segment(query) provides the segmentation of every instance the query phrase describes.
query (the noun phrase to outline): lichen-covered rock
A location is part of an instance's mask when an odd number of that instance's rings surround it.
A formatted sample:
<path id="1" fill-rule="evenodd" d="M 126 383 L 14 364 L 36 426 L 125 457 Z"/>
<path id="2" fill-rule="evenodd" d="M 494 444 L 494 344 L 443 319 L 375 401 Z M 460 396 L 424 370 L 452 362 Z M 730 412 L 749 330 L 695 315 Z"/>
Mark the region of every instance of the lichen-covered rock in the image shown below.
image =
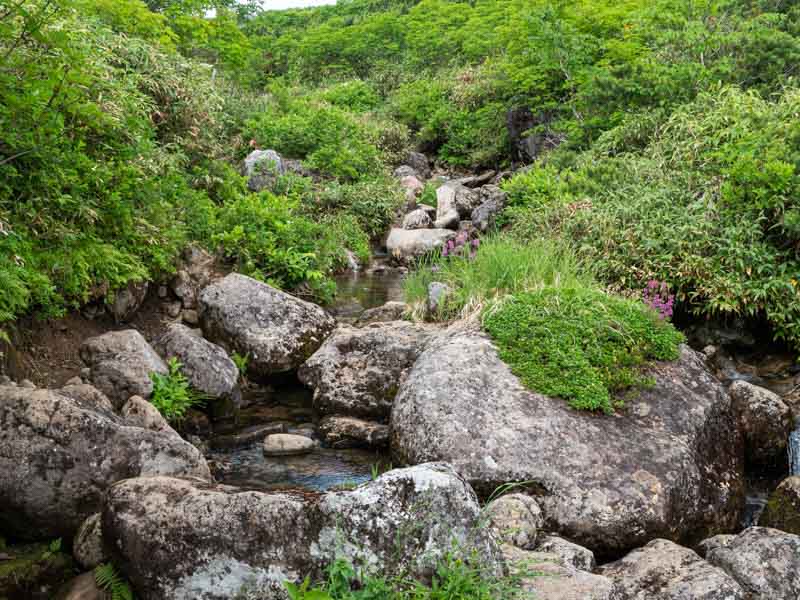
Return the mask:
<path id="1" fill-rule="evenodd" d="M 107 487 L 118 480 L 141 475 L 171 475 L 210 478 L 206 461 L 195 447 L 177 437 L 130 426 L 121 418 L 108 412 L 86 407 L 56 391 L 0 387 L 0 530 L 5 533 L 23 539 L 71 538 L 85 519 L 99 510 L 102 497 Z"/>
<path id="2" fill-rule="evenodd" d="M 756 462 L 767 462 L 776 458 L 785 456 L 788 437 L 792 427 L 791 411 L 778 395 L 764 388 L 739 380 L 732 383 L 729 389 L 745 440 L 745 447 L 748 458 Z"/>
<path id="3" fill-rule="evenodd" d="M 249 191 L 256 192 L 271 188 L 275 183 L 278 177 L 286 172 L 282 157 L 275 150 L 254 150 L 245 158 L 244 165 L 244 169 L 245 175 L 248 179 L 247 183 Z"/>
<path id="4" fill-rule="evenodd" d="M 262 376 L 294 370 L 312 355 L 334 329 L 335 322 L 324 310 L 313 304 L 301 300 L 253 279 L 239 274 L 231 274 L 205 288 L 200 296 L 200 316 L 202 327 L 208 339 L 243 355 L 249 354 L 249 368 L 255 373 Z"/>
<path id="5" fill-rule="evenodd" d="M 427 211 L 422 209 L 416 209 L 406 214 L 403 220 L 402 228 L 406 230 L 427 229 L 433 227 L 433 222 Z"/>
<path id="6" fill-rule="evenodd" d="M 499 540 L 525 550 L 534 550 L 538 533 L 544 523 L 544 518 L 540 507 L 531 496 L 519 493 L 503 495 L 489 504 L 486 511 L 487 525 L 493 530 Z"/>
<path id="7" fill-rule="evenodd" d="M 409 306 L 405 302 L 391 301 L 381 306 L 365 310 L 353 324 L 357 327 L 363 327 L 375 323 L 388 322 L 402 320 L 404 316 L 409 310 Z"/>
<path id="8" fill-rule="evenodd" d="M 334 415 L 323 418 L 318 425 L 318 432 L 325 443 L 329 446 L 335 448 L 355 448 L 359 447 L 378 448 L 388 446 L 389 438 L 389 430 L 388 425 L 351 417 Z"/>
<path id="9" fill-rule="evenodd" d="M 402 321 L 387 323 L 376 323 L 364 328 L 340 327 L 298 371 L 299 379 L 314 390 L 314 406 L 322 414 L 334 414 L 375 418 L 381 420 L 387 419 L 401 380 L 409 368 L 414 364 L 432 333 L 429 327 Z"/>
<path id="10" fill-rule="evenodd" d="M 90 570 L 107 561 L 109 557 L 104 544 L 102 532 L 101 516 L 99 512 L 90 516 L 83 522 L 73 540 L 73 555 L 79 565 L 85 569 Z"/>
<path id="11" fill-rule="evenodd" d="M 177 432 L 172 428 L 163 416 L 154 405 L 138 396 L 133 396 L 125 403 L 120 411 L 121 415 L 129 425 L 163 433 L 167 435 L 178 436 Z"/>
<path id="12" fill-rule="evenodd" d="M 223 348 L 203 338 L 201 333 L 181 324 L 172 324 L 158 341 L 156 347 L 166 359 L 177 358 L 181 363 L 183 372 L 192 387 L 212 399 L 228 399 L 238 406 L 241 400 L 241 392 L 239 386 L 239 369 Z"/>
<path id="13" fill-rule="evenodd" d="M 570 565 L 563 563 L 559 557 L 553 554 L 526 551 L 510 545 L 503 545 L 502 552 L 511 572 L 521 578 L 520 584 L 523 591 L 536 600 L 618 600 L 613 583 L 608 578 L 576 569 Z"/>
<path id="14" fill-rule="evenodd" d="M 392 471 L 353 491 L 328 493 L 314 499 L 197 485 L 184 480 L 161 477 L 130 479 L 110 488 L 103 514 L 103 532 L 116 550 L 116 559 L 143 600 L 219 600 L 232 598 L 244 588 L 264 600 L 284 598 L 283 581 L 320 576 L 324 566 L 337 557 L 349 558 L 356 564 L 390 576 L 407 567 L 412 575 L 429 575 L 432 564 L 458 542 L 469 552 L 474 549 L 492 565 L 497 556 L 493 543 L 478 526 L 480 509 L 472 489 L 448 467 L 441 465 L 428 465 Z"/>
<path id="15" fill-rule="evenodd" d="M 707 553 L 707 560 L 727 573 L 749 594 L 748 600 L 795 600 L 800 597 L 800 536 L 765 527 L 750 527 L 726 544 L 711 550 Z"/>
<path id="16" fill-rule="evenodd" d="M 92 385 L 80 383 L 69 383 L 60 389 L 58 392 L 72 399 L 82 406 L 110 412 L 114 412 L 114 407 L 111 402 L 105 395 Z"/>
<path id="17" fill-rule="evenodd" d="M 181 302 L 183 308 L 191 310 L 195 309 L 200 291 L 212 281 L 217 274 L 215 266 L 215 260 L 213 256 L 201 248 L 191 244 L 182 252 L 181 264 L 171 283 L 171 287 L 175 295 Z"/>
<path id="18" fill-rule="evenodd" d="M 472 224 L 479 232 L 485 233 L 494 227 L 496 216 L 504 209 L 507 198 L 507 194 L 495 185 L 487 185 L 480 188 L 481 199 L 481 203 L 472 211 L 470 216 Z"/>
<path id="19" fill-rule="evenodd" d="M 784 480 L 773 493 L 770 497 L 765 510 L 759 520 L 759 524 L 766 527 L 771 527 L 789 533 L 800 535 L 800 476 L 793 476 Z"/>
<path id="20" fill-rule="evenodd" d="M 99 336 L 87 339 L 80 348 L 80 357 L 90 370 L 90 379 L 93 385 L 107 396 L 118 409 L 132 396 L 137 395 L 148 399 L 152 393 L 153 385 L 150 375 L 154 373 L 167 374 L 168 370 L 164 362 L 138 331 L 134 330 L 108 332 Z"/>
<path id="21" fill-rule="evenodd" d="M 406 175 L 400 179 L 400 185 L 405 190 L 406 206 L 408 208 L 413 208 L 416 204 L 416 199 L 424 191 L 424 185 L 416 175 Z"/>
<path id="22" fill-rule="evenodd" d="M 545 514 L 550 529 L 596 552 L 616 553 L 642 545 L 655 536 L 698 542 L 707 531 L 735 528 L 743 503 L 742 444 L 728 394 L 693 351 L 683 347 L 678 361 L 652 366 L 653 386 L 628 399 L 626 408 L 614 415 L 601 415 L 572 410 L 563 399 L 546 397 L 526 390 L 501 360 L 488 337 L 463 326 L 456 326 L 432 339 L 409 372 L 393 404 L 391 444 L 395 462 L 407 465 L 439 460 L 449 462 L 481 492 L 488 495 L 501 484 L 524 481 L 542 493 L 536 497 Z"/>
<path id="23" fill-rule="evenodd" d="M 393 259 L 401 263 L 410 263 L 417 259 L 443 247 L 447 242 L 455 237 L 455 232 L 448 229 L 424 229 L 408 230 L 400 228 L 393 228 L 390 232 L 386 244 L 388 252 Z"/>
<path id="24" fill-rule="evenodd" d="M 577 569 L 585 571 L 591 571 L 595 569 L 596 563 L 594 553 L 588 549 L 556 536 L 547 536 L 539 542 L 536 548 L 538 552 L 548 553 L 558 556 L 564 564 L 569 565 Z"/>
<path id="25" fill-rule="evenodd" d="M 460 217 L 457 202 L 457 184 L 447 183 L 437 188 L 437 209 L 434 227 L 438 229 L 457 229 L 460 221 Z"/>
<path id="26" fill-rule="evenodd" d="M 656 539 L 639 549 L 633 551 L 620 560 L 600 568 L 600 573 L 615 582 L 619 600 L 750 600 L 746 592 L 733 577 L 704 560 L 693 551 L 663 539 Z"/>
<path id="27" fill-rule="evenodd" d="M 431 175 L 431 170 L 429 161 L 426 155 L 419 152 L 415 152 L 411 151 L 406 158 L 405 164 L 411 167 L 423 179 L 428 179 Z"/>

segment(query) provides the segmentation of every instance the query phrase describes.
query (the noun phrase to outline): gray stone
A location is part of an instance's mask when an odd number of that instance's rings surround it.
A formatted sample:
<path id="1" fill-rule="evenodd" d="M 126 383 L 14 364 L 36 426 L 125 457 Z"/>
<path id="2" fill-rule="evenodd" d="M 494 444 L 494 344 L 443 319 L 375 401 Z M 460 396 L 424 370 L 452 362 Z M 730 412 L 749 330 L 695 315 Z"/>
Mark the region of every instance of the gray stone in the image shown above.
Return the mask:
<path id="1" fill-rule="evenodd" d="M 421 179 L 421 174 L 417 172 L 414 168 L 408 165 L 402 165 L 394 170 L 394 176 L 398 179 L 402 179 L 406 177 L 413 177 Z"/>
<path id="2" fill-rule="evenodd" d="M 548 553 L 558 556 L 565 565 L 569 565 L 579 570 L 592 572 L 595 568 L 596 564 L 594 553 L 588 549 L 556 536 L 548 536 L 541 540 L 536 548 L 538 552 Z"/>
<path id="3" fill-rule="evenodd" d="M 319 423 L 318 432 L 325 443 L 334 448 L 355 448 L 359 447 L 378 448 L 388 446 L 389 436 L 389 429 L 388 425 L 351 417 L 334 415 L 323 418 Z"/>
<path id="4" fill-rule="evenodd" d="M 422 179 L 428 179 L 431 175 L 431 170 L 430 163 L 426 155 L 419 152 L 409 152 L 405 162 L 409 166 L 414 169 L 414 171 L 418 173 Z"/>
<path id="5" fill-rule="evenodd" d="M 353 491 L 331 492 L 314 498 L 241 491 L 227 487 L 200 486 L 184 480 L 160 477 L 131 479 L 110 488 L 103 513 L 103 534 L 117 552 L 119 564 L 143 599 L 166 598 L 173 600 L 219 600 L 233 598 L 246 586 L 256 598 L 284 598 L 283 581 L 320 577 L 324 566 L 338 556 L 387 577 L 406 571 L 412 576 L 429 576 L 433 564 L 457 542 L 467 554 L 474 550 L 490 567 L 501 568 L 493 542 L 478 526 L 481 511 L 473 490 L 445 465 L 428 465 L 392 471 Z"/>
<path id="6" fill-rule="evenodd" d="M 416 200 L 422 193 L 424 189 L 424 185 L 415 175 L 408 175 L 400 178 L 400 185 L 405 191 L 406 205 L 408 208 L 412 208 L 416 206 Z"/>
<path id="7" fill-rule="evenodd" d="M 487 336 L 460 324 L 430 340 L 401 386 L 392 408 L 391 447 L 397 464 L 415 464 L 435 460 L 449 462 L 482 493 L 488 494 L 505 483 L 523 481 L 543 494 L 537 498 L 553 531 L 596 552 L 613 553 L 636 547 L 658 535 L 691 541 L 701 538 L 704 531 L 733 529 L 738 523 L 744 492 L 742 444 L 728 394 L 718 380 L 708 373 L 700 356 L 683 346 L 678 361 L 654 364 L 649 373 L 655 384 L 626 401 L 626 409 L 610 416 L 572 410 L 563 399 L 551 398 L 527 391 L 501 360 Z"/>
<path id="8" fill-rule="evenodd" d="M 697 553 L 704 558 L 707 556 L 710 551 L 727 546 L 736 536 L 731 534 L 718 534 L 699 543 L 697 547 Z"/>
<path id="9" fill-rule="evenodd" d="M 438 229 L 457 229 L 460 221 L 459 211 L 456 202 L 457 189 L 455 184 L 451 183 L 447 183 L 437 188 L 437 209 L 436 218 L 434 222 L 434 227 Z"/>
<path id="10" fill-rule="evenodd" d="M 69 382 L 58 392 L 68 397 L 75 401 L 80 405 L 86 408 L 95 409 L 108 412 L 113 413 L 114 407 L 109 399 L 101 392 L 91 385 L 82 383 L 78 384 L 70 384 Z"/>
<path id="11" fill-rule="evenodd" d="M 386 244 L 388 253 L 396 261 L 402 263 L 412 263 L 417 259 L 443 247 L 447 242 L 455 237 L 455 232 L 448 229 L 427 229 L 407 230 L 400 228 L 393 228 L 390 232 Z"/>
<path id="12" fill-rule="evenodd" d="M 502 496 L 491 502 L 486 509 L 487 524 L 495 533 L 498 540 L 525 550 L 532 550 L 536 547 L 537 536 L 544 523 L 544 519 L 540 507 L 530 495 L 515 493 Z"/>
<path id="13" fill-rule="evenodd" d="M 406 215 L 403 220 L 402 228 L 406 230 L 427 229 L 431 228 L 433 226 L 433 222 L 427 211 L 420 209 L 416 209 Z"/>
<path id="14" fill-rule="evenodd" d="M 285 173 L 285 169 L 282 158 L 275 150 L 254 150 L 245 158 L 244 167 L 245 175 L 248 179 L 247 185 L 249 190 L 253 192 L 257 192 L 270 188 L 275 184 L 277 177 Z"/>
<path id="15" fill-rule="evenodd" d="M 119 290 L 114 293 L 114 299 L 110 307 L 110 311 L 112 315 L 117 322 L 125 322 L 135 315 L 146 299 L 149 286 L 148 282 L 144 281 L 142 282 L 132 282 L 126 288 Z"/>
<path id="16" fill-rule="evenodd" d="M 768 462 L 776 458 L 785 456 L 789 434 L 792 429 L 791 411 L 778 395 L 768 390 L 743 381 L 734 381 L 729 388 L 734 407 L 739 417 L 739 423 L 744 435 L 746 452 L 749 459 L 755 462 Z"/>
<path id="17" fill-rule="evenodd" d="M 767 527 L 771 527 L 789 533 L 800 535 L 800 476 L 792 476 L 782 481 L 770 497 L 765 510 L 759 520 L 759 524 Z"/>
<path id="18" fill-rule="evenodd" d="M 440 282 L 435 281 L 428 284 L 427 297 L 427 310 L 428 314 L 435 314 L 443 304 L 448 296 L 451 292 L 451 288 L 447 285 Z"/>
<path id="19" fill-rule="evenodd" d="M 599 573 L 614 581 L 619 600 L 750 600 L 745 590 L 729 575 L 722 570 L 708 563 L 691 550 L 662 539 L 656 539 L 639 549 L 633 551 L 622 559 L 601 568 Z"/>
<path id="20" fill-rule="evenodd" d="M 195 310 L 191 310 L 187 309 L 182 311 L 182 318 L 183 322 L 190 326 L 197 326 L 199 323 L 199 313 Z"/>
<path id="21" fill-rule="evenodd" d="M 95 576 L 93 572 L 87 572 L 72 579 L 59 590 L 54 600 L 108 600 L 108 596 L 105 591 L 98 588 L 96 584 Z"/>
<path id="22" fill-rule="evenodd" d="M 203 338 L 199 333 L 181 324 L 171 324 L 165 333 L 156 343 L 156 348 L 165 359 L 177 358 L 181 362 L 183 372 L 192 387 L 212 399 L 228 399 L 238 406 L 241 400 L 241 392 L 239 386 L 240 373 L 236 365 L 223 348 Z"/>
<path id="23" fill-rule="evenodd" d="M 387 420 L 401 380 L 417 359 L 432 332 L 430 327 L 403 321 L 387 323 L 376 323 L 364 328 L 340 327 L 298 371 L 299 380 L 314 390 L 314 406 L 323 415 L 335 414 Z"/>
<path id="24" fill-rule="evenodd" d="M 19 382 L 19 387 L 27 389 L 36 389 L 37 386 L 30 380 L 28 379 L 23 379 L 23 380 Z"/>
<path id="25" fill-rule="evenodd" d="M 120 407 L 132 396 L 136 395 L 146 398 L 150 397 L 153 387 L 151 373 L 168 374 L 167 366 L 139 332 L 134 330 L 111 332 L 87 339 L 80 348 L 81 359 L 90 369 L 89 379 L 93 385 L 107 396 L 116 407 Z"/>
<path id="26" fill-rule="evenodd" d="M 121 416 L 131 425 L 137 427 L 163 433 L 167 435 L 178 436 L 177 432 L 172 428 L 156 407 L 149 402 L 138 396 L 133 396 L 125 403 L 120 412 Z"/>
<path id="27" fill-rule="evenodd" d="M 747 529 L 725 545 L 708 551 L 707 560 L 733 577 L 750 596 L 748 600 L 793 600 L 800 598 L 800 536 L 790 534 L 774 529 L 762 527 L 752 527 Z"/>
<path id="28" fill-rule="evenodd" d="M 200 318 L 203 330 L 208 339 L 242 355 L 250 354 L 249 370 L 261 376 L 290 371 L 296 368 L 311 356 L 321 345 L 334 329 L 335 321 L 320 307 L 304 301 L 243 275 L 231 274 L 204 289 L 200 297 Z"/>
<path id="29" fill-rule="evenodd" d="M 73 541 L 73 556 L 81 567 L 85 569 L 90 570 L 109 560 L 109 555 L 104 546 L 102 531 L 101 516 L 99 512 L 88 517 L 81 525 Z"/>
<path id="30" fill-rule="evenodd" d="M 289 456 L 307 454 L 313 452 L 315 448 L 314 441 L 305 436 L 292 434 L 280 433 L 268 435 L 264 440 L 263 445 L 263 451 L 266 456 Z"/>
<path id="31" fill-rule="evenodd" d="M 130 426 L 121 418 L 108 412 L 86 407 L 57 391 L 1 387 L 0 392 L 0 480 L 0 528 L 5 534 L 23 539 L 71 538 L 86 518 L 99 510 L 103 494 L 111 484 L 126 478 L 153 475 L 191 476 L 208 479 L 210 474 L 204 458 L 195 448 L 177 437 Z"/>
<path id="32" fill-rule="evenodd" d="M 373 323 L 388 322 L 402 320 L 409 310 L 409 306 L 405 302 L 391 301 L 381 306 L 365 310 L 353 324 L 357 327 L 364 327 Z"/>

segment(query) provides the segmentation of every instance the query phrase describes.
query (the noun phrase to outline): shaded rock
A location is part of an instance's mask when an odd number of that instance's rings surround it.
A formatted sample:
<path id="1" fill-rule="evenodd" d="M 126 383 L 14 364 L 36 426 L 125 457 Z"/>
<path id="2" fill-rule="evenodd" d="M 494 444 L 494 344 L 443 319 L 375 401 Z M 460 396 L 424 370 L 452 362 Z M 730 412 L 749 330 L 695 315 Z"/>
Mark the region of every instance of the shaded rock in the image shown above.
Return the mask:
<path id="1" fill-rule="evenodd" d="M 139 309 L 146 298 L 149 287 L 148 281 L 142 282 L 132 282 L 126 288 L 119 290 L 114 293 L 114 299 L 110 307 L 110 311 L 112 315 L 117 322 L 124 322 L 129 320 Z"/>
<path id="2" fill-rule="evenodd" d="M 154 385 L 150 377 L 151 373 L 168 374 L 167 366 L 139 332 L 135 330 L 125 330 L 106 333 L 86 340 L 80 348 L 81 359 L 90 369 L 89 378 L 94 386 L 108 397 L 116 407 L 120 407 L 132 396 L 136 395 L 149 399 Z"/>
<path id="3" fill-rule="evenodd" d="M 485 233 L 494 227 L 496 216 L 504 209 L 507 199 L 507 194 L 498 187 L 493 185 L 486 185 L 480 189 L 481 197 L 481 204 L 473 210 L 470 216 L 472 224 L 479 232 Z"/>
<path id="4" fill-rule="evenodd" d="M 365 310 L 353 324 L 357 327 L 363 327 L 373 323 L 388 322 L 402 320 L 409 309 L 408 305 L 404 302 L 390 301 L 381 306 Z"/>
<path id="5" fill-rule="evenodd" d="M 402 321 L 388 323 L 376 323 L 364 328 L 340 327 L 298 371 L 299 380 L 314 390 L 314 406 L 322 414 L 334 414 L 375 418 L 384 421 L 388 417 L 401 380 L 409 368 L 414 364 L 432 333 L 429 327 Z"/>
<path id="6" fill-rule="evenodd" d="M 793 476 L 784 480 L 777 488 L 770 497 L 765 510 L 760 517 L 759 524 L 764 526 L 781 530 L 785 532 L 800 535 L 800 476 Z"/>
<path id="7" fill-rule="evenodd" d="M 394 260 L 401 263 L 410 263 L 423 256 L 443 247 L 446 242 L 455 237 L 455 232 L 448 229 L 427 229 L 407 230 L 399 228 L 392 228 L 386 242 L 387 250 Z"/>
<path id="8" fill-rule="evenodd" d="M 392 471 L 353 491 L 328 493 L 316 498 L 239 491 L 232 488 L 199 486 L 183 480 L 160 477 L 127 480 L 110 488 L 103 514 L 103 533 L 118 551 L 118 563 L 144 599 L 167 598 L 174 600 L 212 600 L 233 598 L 245 585 L 258 598 L 284 598 L 283 581 L 319 577 L 325 565 L 335 557 L 342 557 L 389 577 L 407 568 L 413 577 L 429 574 L 432 564 L 456 542 L 484 557 L 490 566 L 496 564 L 494 544 L 477 526 L 481 511 L 473 491 L 445 465 L 428 465 Z"/>
<path id="9" fill-rule="evenodd" d="M 391 444 L 396 463 L 413 464 L 437 460 L 451 462 L 481 493 L 488 494 L 504 483 L 523 481 L 538 492 L 537 499 L 552 530 L 596 552 L 612 553 L 639 546 L 658 535 L 698 542 L 706 531 L 732 529 L 737 525 L 743 501 L 742 444 L 728 394 L 693 351 L 684 346 L 677 362 L 656 364 L 650 372 L 655 384 L 627 401 L 625 410 L 611 417 L 572 410 L 565 401 L 527 391 L 500 358 L 487 336 L 458 325 L 431 340 L 405 379 L 393 404 Z"/>
<path id="10" fill-rule="evenodd" d="M 286 170 L 284 166 L 282 157 L 275 150 L 254 150 L 245 158 L 244 167 L 245 175 L 248 179 L 247 183 L 249 191 L 256 192 L 272 188 L 279 176 L 284 174 Z"/>
<path id="11" fill-rule="evenodd" d="M 456 203 L 456 185 L 450 183 L 446 183 L 438 188 L 436 193 L 437 197 L 437 209 L 434 227 L 438 229 L 457 229 L 459 224 L 460 218 L 457 204 Z"/>
<path id="12" fill-rule="evenodd" d="M 0 480 L 0 531 L 21 539 L 71 538 L 86 518 L 99 510 L 104 490 L 114 482 L 131 477 L 160 474 L 209 478 L 209 470 L 201 454 L 192 446 L 177 437 L 127 425 L 121 418 L 107 412 L 85 407 L 56 391 L 1 387 L 0 392 Z"/>
<path id="13" fill-rule="evenodd" d="M 427 211 L 420 209 L 416 209 L 409 213 L 405 216 L 401 227 L 406 230 L 425 229 L 431 228 L 433 226 L 433 222 Z"/>
<path id="14" fill-rule="evenodd" d="M 596 567 L 596 563 L 593 551 L 556 536 L 547 536 L 540 542 L 536 548 L 538 552 L 548 553 L 558 556 L 564 565 L 569 565 L 577 569 L 585 571 L 592 571 Z"/>
<path id="15" fill-rule="evenodd" d="M 493 530 L 500 541 L 526 550 L 531 550 L 535 547 L 538 533 L 545 521 L 540 507 L 531 496 L 519 493 L 503 495 L 489 504 L 486 511 L 487 524 Z"/>
<path id="16" fill-rule="evenodd" d="M 185 249 L 182 255 L 182 263 L 171 283 L 171 287 L 175 295 L 181 302 L 183 308 L 190 310 L 196 309 L 199 292 L 217 276 L 214 257 L 201 248 L 191 245 Z"/>
<path id="17" fill-rule="evenodd" d="M 545 153 L 557 147 L 566 139 L 565 135 L 552 129 L 550 123 L 554 121 L 554 115 L 545 110 L 535 114 L 526 106 L 512 108 L 508 111 L 506 117 L 508 134 L 512 149 L 512 156 L 514 160 L 529 163 Z"/>
<path id="18" fill-rule="evenodd" d="M 305 166 L 301 160 L 293 159 L 283 158 L 283 165 L 286 172 L 292 173 L 301 177 L 305 177 L 310 178 L 316 181 L 320 180 L 320 174 L 312 169 Z"/>
<path id="19" fill-rule="evenodd" d="M 99 512 L 88 517 L 81 525 L 73 541 L 73 556 L 81 567 L 85 569 L 90 570 L 105 562 L 110 558 L 104 546 L 102 531 L 101 516 Z"/>
<path id="20" fill-rule="evenodd" d="M 198 332 L 180 324 L 171 324 L 164 335 L 156 342 L 156 347 L 166 360 L 176 357 L 182 363 L 182 370 L 192 387 L 213 399 L 230 399 L 237 407 L 242 397 L 239 385 L 239 369 L 223 348 L 206 340 Z"/>
<path id="21" fill-rule="evenodd" d="M 389 434 L 389 429 L 387 425 L 346 416 L 329 416 L 322 419 L 319 424 L 318 431 L 324 442 L 333 448 L 382 447 L 388 446 Z"/>
<path id="22" fill-rule="evenodd" d="M 412 166 L 408 165 L 402 165 L 394 170 L 394 176 L 401 180 L 406 177 L 414 177 L 422 180 L 421 174 L 416 171 Z"/>
<path id="23" fill-rule="evenodd" d="M 536 600 L 617 600 L 613 583 L 606 577 L 585 572 L 562 563 L 558 556 L 545 553 L 524 551 L 509 545 L 504 545 L 502 551 L 511 572 L 521 578 L 521 589 Z"/>
<path id="24" fill-rule="evenodd" d="M 315 352 L 333 330 L 336 323 L 324 310 L 313 304 L 301 300 L 248 277 L 237 274 L 231 274 L 203 289 L 200 298 L 200 317 L 203 330 L 210 340 L 250 357 L 249 369 L 253 372 L 262 376 L 289 371 L 296 368 Z"/>
<path id="25" fill-rule="evenodd" d="M 286 423 L 270 423 L 263 425 L 256 425 L 245 428 L 233 434 L 222 435 L 218 435 L 212 438 L 209 444 L 212 449 L 227 449 L 244 447 L 263 440 L 268 436 L 274 434 L 286 433 Z"/>
<path id="26" fill-rule="evenodd" d="M 187 310 L 182 310 L 181 317 L 183 322 L 190 326 L 197 326 L 199 323 L 199 313 L 195 310 Z"/>
<path id="27" fill-rule="evenodd" d="M 649 600 L 749 600 L 746 591 L 730 576 L 722 570 L 705 561 L 692 551 L 666 540 L 656 539 L 639 549 L 633 551 L 622 559 L 601 568 L 599 573 L 615 581 L 619 600 L 640 600 L 645 598 Z"/>
<path id="28" fill-rule="evenodd" d="M 460 184 L 470 188 L 479 188 L 484 185 L 488 184 L 493 181 L 496 175 L 496 171 L 489 170 L 477 175 L 472 175 L 455 180 Z"/>
<path id="29" fill-rule="evenodd" d="M 406 158 L 405 163 L 416 171 L 423 180 L 431 177 L 431 170 L 430 163 L 426 155 L 418 152 L 410 152 Z"/>
<path id="30" fill-rule="evenodd" d="M 97 587 L 94 572 L 88 572 L 74 578 L 62 587 L 56 596 L 56 600 L 108 600 L 107 594 L 102 590 Z"/>
<path id="31" fill-rule="evenodd" d="M 120 412 L 121 416 L 131 425 L 137 427 L 176 436 L 178 435 L 154 405 L 138 396 L 133 396 L 125 403 Z"/>
<path id="32" fill-rule="evenodd" d="M 705 558 L 710 551 L 727 546 L 736 536 L 731 534 L 718 534 L 699 543 L 697 547 L 697 551 L 699 555 Z"/>
<path id="33" fill-rule="evenodd" d="M 51 550 L 49 543 L 36 543 L 15 545 L 3 549 L 4 560 L 0 560 L 0 598 L 7 600 L 44 599 L 52 598 L 57 589 L 74 574 L 74 562 L 65 552 Z"/>
<path id="34" fill-rule="evenodd" d="M 788 437 L 792 427 L 791 411 L 778 395 L 768 390 L 743 381 L 734 381 L 728 390 L 733 400 L 734 408 L 738 414 L 740 426 L 744 435 L 746 452 L 749 459 L 758 462 L 768 462 L 778 457 L 783 458 L 786 453 Z"/>
<path id="35" fill-rule="evenodd" d="M 283 433 L 267 435 L 263 443 L 263 451 L 266 456 L 289 456 L 307 454 L 311 452 L 315 449 L 315 445 L 314 441 L 305 436 Z"/>
<path id="36" fill-rule="evenodd" d="M 747 529 L 724 546 L 708 551 L 707 560 L 727 573 L 738 582 L 747 593 L 751 594 L 753 600 L 795 600 L 800 597 L 800 536 L 790 534 L 773 529 L 762 527 L 752 527 Z"/>

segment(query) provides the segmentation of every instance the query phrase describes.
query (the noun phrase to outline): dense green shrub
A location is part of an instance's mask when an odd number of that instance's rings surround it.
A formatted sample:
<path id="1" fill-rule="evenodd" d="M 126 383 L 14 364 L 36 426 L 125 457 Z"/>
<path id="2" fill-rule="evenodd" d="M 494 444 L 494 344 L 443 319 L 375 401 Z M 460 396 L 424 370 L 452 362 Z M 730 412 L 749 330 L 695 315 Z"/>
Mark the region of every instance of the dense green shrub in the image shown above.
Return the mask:
<path id="1" fill-rule="evenodd" d="M 150 376 L 153 383 L 153 390 L 150 401 L 158 410 L 166 420 L 172 423 L 180 422 L 185 416 L 188 410 L 205 402 L 206 397 L 191 387 L 186 377 L 182 372 L 182 366 L 178 359 L 173 357 L 168 363 L 169 371 L 167 375 L 152 372 Z"/>

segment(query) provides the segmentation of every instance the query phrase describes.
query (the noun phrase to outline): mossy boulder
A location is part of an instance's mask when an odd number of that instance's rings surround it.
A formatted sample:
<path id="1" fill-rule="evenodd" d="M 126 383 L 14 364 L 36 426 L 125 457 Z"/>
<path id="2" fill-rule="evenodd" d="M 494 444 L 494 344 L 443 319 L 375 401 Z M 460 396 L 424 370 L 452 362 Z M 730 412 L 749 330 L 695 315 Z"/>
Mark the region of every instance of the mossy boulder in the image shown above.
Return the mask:
<path id="1" fill-rule="evenodd" d="M 792 476 L 783 481 L 771 496 L 765 510 L 760 519 L 760 525 L 781 530 L 785 532 L 800 535 L 800 476 Z"/>

